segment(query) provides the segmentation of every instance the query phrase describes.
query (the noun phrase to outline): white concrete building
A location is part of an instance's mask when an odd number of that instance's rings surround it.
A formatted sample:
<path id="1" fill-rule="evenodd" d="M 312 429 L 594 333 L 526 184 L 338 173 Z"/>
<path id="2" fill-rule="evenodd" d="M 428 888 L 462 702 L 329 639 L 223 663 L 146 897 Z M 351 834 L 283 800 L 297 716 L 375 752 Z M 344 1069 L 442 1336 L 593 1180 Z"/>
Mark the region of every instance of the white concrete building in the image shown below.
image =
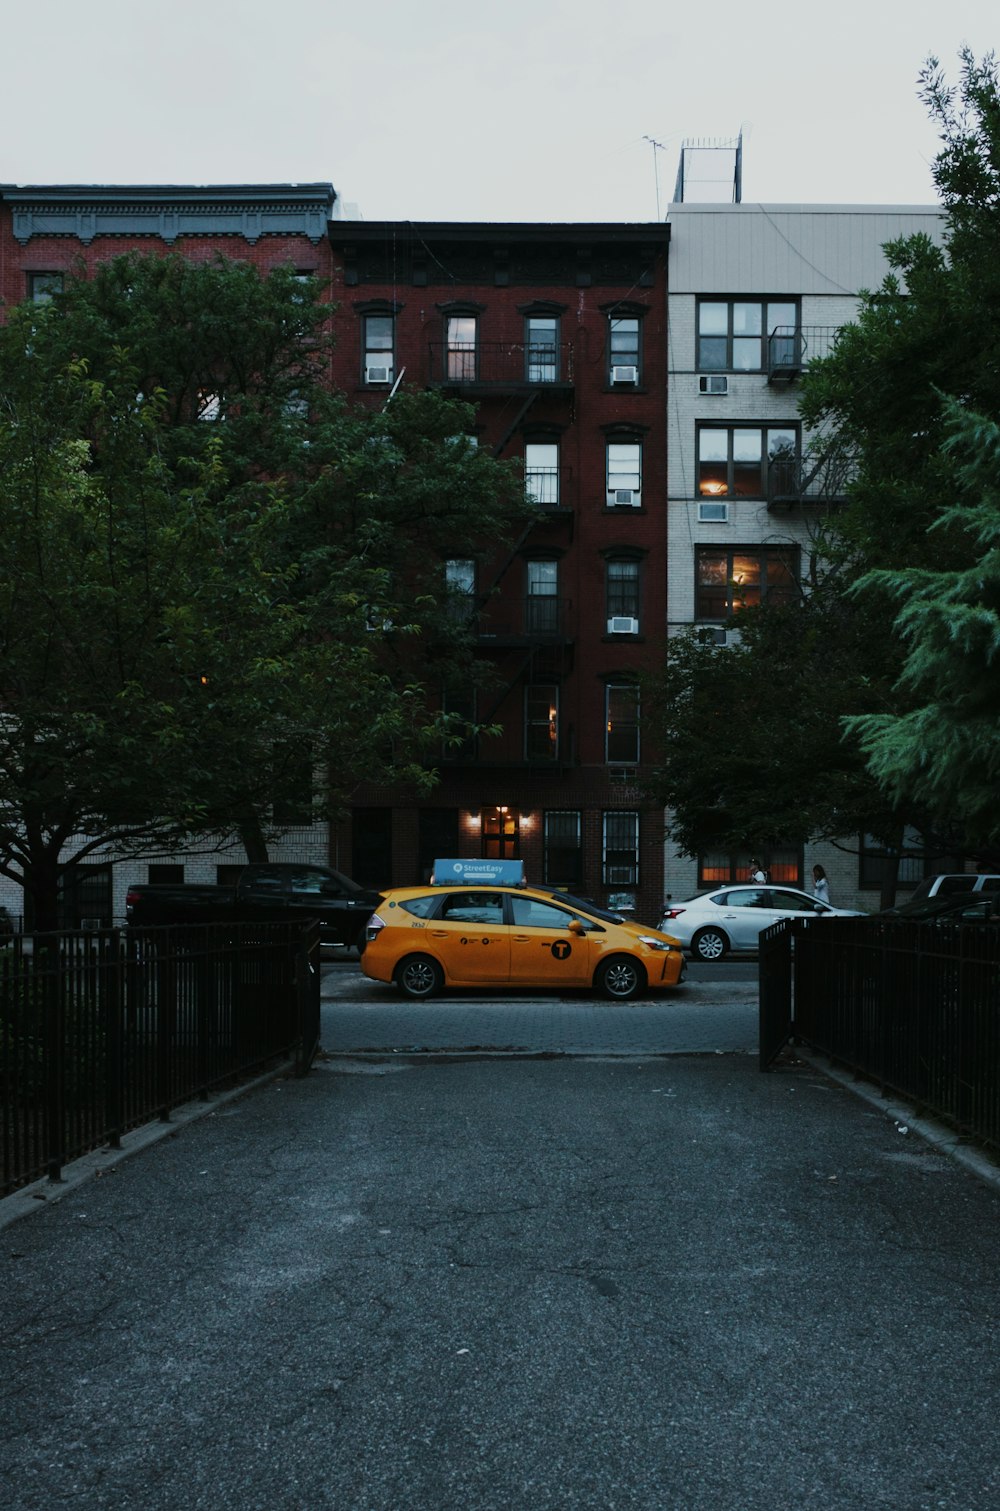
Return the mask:
<path id="1" fill-rule="evenodd" d="M 877 289 L 887 271 L 884 243 L 921 231 L 939 240 L 944 224 L 939 206 L 709 204 L 678 202 L 670 207 L 667 430 L 668 480 L 668 632 L 696 623 L 710 628 L 724 642 L 736 592 L 751 603 L 798 577 L 819 512 L 843 494 L 845 477 L 829 466 L 816 469 L 797 414 L 798 380 L 811 357 L 825 353 L 836 329 L 854 316 L 860 291 Z M 790 837 L 789 850 L 769 857 L 771 879 L 805 885 L 817 860 L 826 867 L 835 905 L 877 908 L 876 870 L 863 865 L 857 854 L 828 845 L 803 846 Z M 665 889 L 675 900 L 726 880 L 746 880 L 749 855 L 717 853 L 684 858 L 667 845 Z"/>

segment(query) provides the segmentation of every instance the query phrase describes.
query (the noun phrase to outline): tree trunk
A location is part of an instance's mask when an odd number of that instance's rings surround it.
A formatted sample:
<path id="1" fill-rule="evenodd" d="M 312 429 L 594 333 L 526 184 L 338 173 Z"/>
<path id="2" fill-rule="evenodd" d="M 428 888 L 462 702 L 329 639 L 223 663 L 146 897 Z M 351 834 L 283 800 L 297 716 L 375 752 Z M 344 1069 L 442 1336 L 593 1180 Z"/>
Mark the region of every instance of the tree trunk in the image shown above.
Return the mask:
<path id="1" fill-rule="evenodd" d="M 239 829 L 240 836 L 247 854 L 248 864 L 266 864 L 269 860 L 267 844 L 263 834 L 259 820 L 255 813 L 251 813 L 243 818 L 240 822 Z"/>

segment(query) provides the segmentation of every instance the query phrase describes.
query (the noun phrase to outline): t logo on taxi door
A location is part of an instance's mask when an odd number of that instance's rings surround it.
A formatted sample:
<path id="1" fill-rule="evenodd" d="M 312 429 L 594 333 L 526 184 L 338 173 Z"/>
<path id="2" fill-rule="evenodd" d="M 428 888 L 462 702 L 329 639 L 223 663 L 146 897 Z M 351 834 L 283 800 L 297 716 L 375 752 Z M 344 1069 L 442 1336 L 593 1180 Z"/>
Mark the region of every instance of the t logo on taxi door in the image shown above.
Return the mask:
<path id="1" fill-rule="evenodd" d="M 571 955 L 571 946 L 569 942 L 561 940 L 557 940 L 551 944 L 551 954 L 558 960 L 565 960 Z"/>

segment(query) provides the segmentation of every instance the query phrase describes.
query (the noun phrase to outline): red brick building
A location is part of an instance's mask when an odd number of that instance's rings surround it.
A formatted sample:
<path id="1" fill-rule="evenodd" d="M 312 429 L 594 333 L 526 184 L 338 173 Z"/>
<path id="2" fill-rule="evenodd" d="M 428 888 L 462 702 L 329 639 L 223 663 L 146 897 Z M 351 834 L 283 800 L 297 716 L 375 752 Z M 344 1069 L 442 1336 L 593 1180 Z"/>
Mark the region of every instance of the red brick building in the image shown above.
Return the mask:
<path id="1" fill-rule="evenodd" d="M 639 917 L 656 920 L 663 895 L 662 814 L 642 804 L 639 774 L 649 755 L 642 742 L 635 674 L 661 651 L 666 621 L 666 318 L 668 227 L 660 224 L 427 224 L 340 221 L 331 184 L 213 186 L 0 186 L 0 299 L 6 304 L 47 297 L 69 271 L 130 251 L 174 250 L 194 260 L 222 255 L 267 268 L 289 264 L 327 284 L 338 309 L 333 381 L 353 402 L 382 406 L 398 384 L 439 388 L 477 406 L 473 440 L 498 456 L 519 458 L 545 516 L 487 566 L 457 559 L 446 566 L 450 582 L 471 595 L 481 653 L 494 661 L 496 689 L 464 711 L 504 732 L 441 762 L 441 782 L 430 797 L 380 788 L 358 789 L 351 818 L 329 832 L 289 835 L 296 857 L 321 858 L 377 886 L 424 878 L 437 854 L 521 856 L 529 877 L 635 907 Z M 111 863 L 94 865 L 84 912 L 109 919 L 121 913 Z M 195 880 L 201 865 L 179 867 Z"/>
<path id="2" fill-rule="evenodd" d="M 429 224 L 333 221 L 332 296 L 339 306 L 334 382 L 354 401 L 382 406 L 398 383 L 438 388 L 476 405 L 475 442 L 499 457 L 521 458 L 529 490 L 544 509 L 544 518 L 488 566 L 456 559 L 447 574 L 474 601 L 479 650 L 497 663 L 498 687 L 473 710 L 480 724 L 501 723 L 503 734 L 442 763 L 442 782 L 428 799 L 372 786 L 357 791 L 351 821 L 332 836 L 338 862 L 361 881 L 407 883 L 425 878 L 436 855 L 522 857 L 529 877 L 635 907 L 640 917 L 656 919 L 662 900 L 662 813 L 643 805 L 638 777 L 644 760 L 635 675 L 662 647 L 666 617 L 665 325 L 668 227 L 657 224 Z"/>

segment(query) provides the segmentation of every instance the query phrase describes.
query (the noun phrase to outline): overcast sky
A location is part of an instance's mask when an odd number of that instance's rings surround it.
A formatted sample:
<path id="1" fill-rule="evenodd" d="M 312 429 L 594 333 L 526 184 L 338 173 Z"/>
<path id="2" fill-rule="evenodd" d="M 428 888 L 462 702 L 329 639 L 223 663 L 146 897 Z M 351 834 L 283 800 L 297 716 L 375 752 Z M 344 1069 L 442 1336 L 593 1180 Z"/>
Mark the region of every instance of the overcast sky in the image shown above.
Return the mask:
<path id="1" fill-rule="evenodd" d="M 920 64 L 933 52 L 954 83 L 963 42 L 980 58 L 1000 43 L 1000 5 L 994 0 L 694 0 L 683 6 L 664 0 L 307 0 L 133 0 L 0 0 L 5 54 L 0 102 L 0 181 L 8 184 L 328 182 L 367 219 L 464 220 L 652 220 L 667 213 L 682 140 L 744 138 L 744 202 L 929 203 L 935 199 L 930 170 L 938 139 L 916 94 Z"/>

